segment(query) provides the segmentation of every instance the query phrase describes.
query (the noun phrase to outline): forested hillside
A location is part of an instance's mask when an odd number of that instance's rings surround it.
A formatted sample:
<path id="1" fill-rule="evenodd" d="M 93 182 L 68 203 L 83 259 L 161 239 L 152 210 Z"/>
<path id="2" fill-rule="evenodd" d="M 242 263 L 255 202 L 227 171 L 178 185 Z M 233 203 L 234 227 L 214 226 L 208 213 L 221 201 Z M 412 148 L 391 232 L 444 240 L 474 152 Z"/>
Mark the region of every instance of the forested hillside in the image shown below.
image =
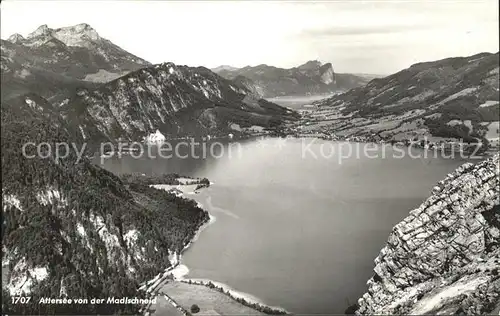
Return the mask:
<path id="1" fill-rule="evenodd" d="M 192 237 L 198 227 L 208 219 L 207 213 L 196 206 L 194 201 L 179 198 L 172 194 L 139 184 L 131 185 L 127 189 L 118 177 L 84 159 L 78 162 L 74 151 L 66 159 L 56 160 L 53 152 L 41 151 L 46 158 L 26 158 L 22 151 L 23 144 L 30 142 L 38 143 L 46 142 L 55 148 L 55 142 L 80 142 L 49 108 L 44 108 L 32 95 L 21 97 L 2 103 L 1 112 L 2 179 L 3 215 L 2 231 L 3 313 L 44 314 L 56 313 L 60 314 L 123 313 L 137 313 L 139 305 L 38 305 L 39 297 L 105 298 L 110 297 L 133 297 L 140 296 L 137 291 L 140 283 L 151 278 L 169 265 L 169 257 L 180 252 Z M 30 305 L 9 305 L 11 294 L 24 293 L 32 297 Z M 26 149 L 28 155 L 37 155 L 35 148 L 31 146 Z"/>

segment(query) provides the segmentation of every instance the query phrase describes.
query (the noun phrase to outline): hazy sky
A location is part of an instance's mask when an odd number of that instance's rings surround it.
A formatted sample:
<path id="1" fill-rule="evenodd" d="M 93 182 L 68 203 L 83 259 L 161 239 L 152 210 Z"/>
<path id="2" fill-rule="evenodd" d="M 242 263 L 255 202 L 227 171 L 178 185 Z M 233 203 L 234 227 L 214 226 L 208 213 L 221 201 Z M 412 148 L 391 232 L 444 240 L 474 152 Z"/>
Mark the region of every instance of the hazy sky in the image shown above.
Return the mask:
<path id="1" fill-rule="evenodd" d="M 332 63 L 336 72 L 388 74 L 407 67 L 413 63 L 455 56 L 463 56 L 485 51 L 494 52 L 499 51 L 498 28 L 498 0 L 465 0 L 361 1 L 357 0 L 293 2 L 281 1 L 107 1 L 43 1 L 7 0 L 1 2 L 1 38 L 5 39 L 15 32 L 25 36 L 43 24 L 56 28 L 85 22 L 89 24 L 102 36 L 128 51 L 154 63 L 169 61 L 179 64 L 213 67 L 223 64 L 227 64 L 239 67 L 264 63 L 281 67 L 292 67 L 313 59 Z"/>

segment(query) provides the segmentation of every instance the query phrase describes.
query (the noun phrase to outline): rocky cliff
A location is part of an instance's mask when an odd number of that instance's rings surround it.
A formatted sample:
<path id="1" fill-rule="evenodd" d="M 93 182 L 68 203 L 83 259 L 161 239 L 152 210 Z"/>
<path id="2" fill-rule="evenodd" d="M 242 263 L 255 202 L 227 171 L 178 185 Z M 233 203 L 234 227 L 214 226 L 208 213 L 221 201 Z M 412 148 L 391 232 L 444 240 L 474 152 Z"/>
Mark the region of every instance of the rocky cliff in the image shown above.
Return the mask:
<path id="1" fill-rule="evenodd" d="M 476 165 L 468 163 L 460 167 L 434 188 L 430 197 L 401 222 L 395 226 L 389 237 L 386 245 L 375 260 L 374 276 L 367 282 L 368 290 L 358 302 L 357 314 L 406 314 L 410 315 L 463 313 L 468 314 L 481 314 L 490 313 L 495 310 L 497 314 L 500 307 L 500 225 L 499 154 Z"/>
<path id="2" fill-rule="evenodd" d="M 336 83 L 335 73 L 331 64 L 327 62 L 327 64 L 321 66 L 319 70 L 320 74 L 320 80 L 323 84 L 327 85 L 331 85 Z"/>

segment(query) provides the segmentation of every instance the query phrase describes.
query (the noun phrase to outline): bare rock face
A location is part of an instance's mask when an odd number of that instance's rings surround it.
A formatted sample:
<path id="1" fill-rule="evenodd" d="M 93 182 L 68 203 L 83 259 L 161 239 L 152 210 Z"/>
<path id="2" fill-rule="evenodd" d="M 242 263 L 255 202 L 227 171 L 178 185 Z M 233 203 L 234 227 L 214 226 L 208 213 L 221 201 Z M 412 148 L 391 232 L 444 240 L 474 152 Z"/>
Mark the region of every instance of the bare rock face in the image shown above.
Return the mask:
<path id="1" fill-rule="evenodd" d="M 329 63 L 328 63 L 324 65 L 319 69 L 321 76 L 321 82 L 322 82 L 327 85 L 334 84 L 335 84 L 335 74 L 332 65 Z"/>
<path id="2" fill-rule="evenodd" d="M 433 189 L 432 194 L 420 207 L 411 211 L 408 217 L 394 227 L 386 245 L 375 260 L 374 276 L 367 282 L 368 290 L 359 300 L 356 314 L 403 314 L 420 315 L 429 313 L 434 314 L 451 314 L 458 313 L 475 314 L 490 313 L 500 308 L 500 244 L 499 154 L 476 165 L 468 163 L 461 166 Z"/>

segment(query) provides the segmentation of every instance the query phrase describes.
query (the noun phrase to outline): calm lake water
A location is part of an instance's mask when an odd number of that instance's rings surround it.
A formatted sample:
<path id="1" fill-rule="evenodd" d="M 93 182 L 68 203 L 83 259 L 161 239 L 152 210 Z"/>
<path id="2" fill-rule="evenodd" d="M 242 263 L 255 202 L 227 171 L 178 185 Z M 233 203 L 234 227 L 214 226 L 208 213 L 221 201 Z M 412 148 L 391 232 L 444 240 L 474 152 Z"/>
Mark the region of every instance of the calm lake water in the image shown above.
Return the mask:
<path id="1" fill-rule="evenodd" d="M 309 148 L 318 158 L 309 153 L 304 157 L 302 151 L 309 140 L 288 140 L 282 148 L 274 138 L 263 141 L 246 141 L 241 148 L 241 156 L 228 152 L 228 147 L 220 148 L 221 158 L 194 159 L 134 159 L 129 156 L 105 160 L 104 167 L 116 173 L 135 172 L 154 174 L 174 172 L 191 176 L 209 178 L 214 184 L 199 194 L 189 196 L 199 201 L 217 220 L 205 230 L 191 248 L 184 254 L 183 263 L 190 268 L 189 278 L 206 278 L 225 283 L 239 291 L 249 293 L 270 305 L 281 306 L 294 313 L 313 314 L 330 314 L 341 313 L 366 291 L 366 282 L 372 275 L 373 261 L 383 246 L 393 226 L 406 216 L 411 209 L 418 206 L 429 194 L 432 187 L 464 161 L 444 159 L 393 158 L 389 149 L 385 158 L 372 159 L 362 156 L 343 159 L 339 165 L 339 153 L 327 158 L 319 157 L 321 146 L 331 146 L 339 152 L 344 143 L 337 143 L 318 141 Z"/>
<path id="2" fill-rule="evenodd" d="M 316 101 L 323 99 L 328 98 L 336 94 L 337 93 L 331 93 L 327 94 L 314 95 L 302 96 L 282 96 L 265 99 L 271 102 L 275 103 L 279 105 L 289 107 L 295 109 L 300 109 L 304 108 L 304 105 L 309 105 Z"/>

